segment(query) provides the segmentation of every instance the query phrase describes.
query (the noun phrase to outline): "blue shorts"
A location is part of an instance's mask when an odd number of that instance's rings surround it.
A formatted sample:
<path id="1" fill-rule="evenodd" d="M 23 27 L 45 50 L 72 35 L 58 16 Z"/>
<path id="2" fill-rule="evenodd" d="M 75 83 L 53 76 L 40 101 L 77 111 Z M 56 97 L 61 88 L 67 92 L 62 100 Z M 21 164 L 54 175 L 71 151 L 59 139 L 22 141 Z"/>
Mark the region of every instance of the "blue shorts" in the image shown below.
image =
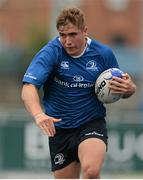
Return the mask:
<path id="1" fill-rule="evenodd" d="M 56 135 L 53 137 L 49 137 L 49 143 L 50 153 L 51 159 L 52 171 L 58 170 L 63 168 L 70 164 L 71 162 L 75 161 L 79 162 L 78 155 L 78 147 L 80 143 L 86 139 L 91 138 L 97 138 L 103 140 L 107 148 L 107 140 L 108 138 L 107 133 L 106 122 L 104 118 L 100 118 L 93 121 L 91 121 L 77 128 L 72 128 L 66 129 L 60 128 L 56 128 Z"/>

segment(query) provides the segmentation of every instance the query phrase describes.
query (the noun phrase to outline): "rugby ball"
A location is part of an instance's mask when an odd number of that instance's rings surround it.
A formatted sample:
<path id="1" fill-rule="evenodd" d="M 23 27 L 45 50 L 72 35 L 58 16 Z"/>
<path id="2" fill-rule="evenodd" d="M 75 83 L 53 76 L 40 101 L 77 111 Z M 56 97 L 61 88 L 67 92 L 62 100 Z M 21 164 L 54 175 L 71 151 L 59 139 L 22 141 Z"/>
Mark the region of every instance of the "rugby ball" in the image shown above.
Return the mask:
<path id="1" fill-rule="evenodd" d="M 112 68 L 108 69 L 101 73 L 97 79 L 95 85 L 95 94 L 96 94 L 98 99 L 103 103 L 107 104 L 108 103 L 112 103 L 118 101 L 121 97 L 121 95 L 119 94 L 113 94 L 109 87 L 109 82 L 112 78 L 114 76 L 121 78 L 122 78 L 123 73 L 124 72 L 117 68 Z"/>

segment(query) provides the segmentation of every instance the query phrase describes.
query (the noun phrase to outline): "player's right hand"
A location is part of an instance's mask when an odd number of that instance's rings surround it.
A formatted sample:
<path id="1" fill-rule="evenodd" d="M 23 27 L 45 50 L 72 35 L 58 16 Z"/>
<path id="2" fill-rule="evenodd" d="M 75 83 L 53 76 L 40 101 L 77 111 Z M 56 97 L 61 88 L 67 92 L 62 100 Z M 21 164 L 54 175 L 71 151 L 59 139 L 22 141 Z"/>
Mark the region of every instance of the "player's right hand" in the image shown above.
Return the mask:
<path id="1" fill-rule="evenodd" d="M 34 117 L 36 122 L 36 123 L 41 130 L 42 130 L 44 134 L 48 135 L 49 137 L 53 137 L 56 133 L 55 127 L 54 123 L 57 122 L 61 121 L 61 119 L 57 119 L 49 116 L 44 113 L 41 113 L 39 114 Z"/>

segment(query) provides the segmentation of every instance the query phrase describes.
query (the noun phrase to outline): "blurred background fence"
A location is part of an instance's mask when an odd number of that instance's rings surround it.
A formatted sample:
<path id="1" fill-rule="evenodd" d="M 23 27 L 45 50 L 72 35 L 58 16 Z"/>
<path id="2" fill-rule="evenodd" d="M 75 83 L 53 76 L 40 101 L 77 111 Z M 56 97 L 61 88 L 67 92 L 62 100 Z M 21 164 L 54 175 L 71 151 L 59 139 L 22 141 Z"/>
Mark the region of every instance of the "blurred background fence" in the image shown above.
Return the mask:
<path id="1" fill-rule="evenodd" d="M 60 9 L 66 6 L 78 6 L 85 12 L 88 28 L 89 36 L 109 45 L 113 50 L 122 70 L 130 73 L 137 85 L 137 92 L 130 98 L 126 100 L 121 100 L 113 104 L 107 105 L 107 110 L 108 114 L 107 119 L 109 131 L 109 146 L 103 172 L 103 174 L 109 174 L 105 178 L 110 177 L 115 173 L 115 177 L 122 177 L 126 177 L 125 174 L 130 175 L 135 174 L 134 178 L 143 177 L 142 168 L 143 170 L 143 19 L 143 0 L 52 0 L 0 0 L 0 177 L 9 177 L 9 172 L 14 172 L 13 177 L 20 172 L 19 177 L 23 177 L 22 173 L 26 173 L 25 177 L 30 177 L 29 172 L 34 172 L 32 177 L 52 177 L 50 174 L 50 164 L 48 144 L 48 138 L 41 133 L 34 123 L 33 120 L 23 107 L 20 96 L 22 84 L 21 80 L 27 66 L 36 52 L 53 37 L 57 34 L 55 26 L 55 19 Z"/>
<path id="2" fill-rule="evenodd" d="M 48 142 L 48 137 L 42 134 L 42 133 L 33 121 L 34 120 L 21 109 L 14 109 L 7 112 L 2 111 L 2 116 L 0 116 L 1 120 L 0 125 L 0 171 L 1 177 L 9 177 L 7 173 L 12 171 L 16 173 L 12 176 L 16 178 L 18 172 L 22 172 L 18 176 L 19 178 L 23 178 L 23 172 L 27 178 L 33 173 L 32 178 L 36 178 L 37 177 L 36 173 L 38 173 L 38 177 L 42 178 L 44 173 L 45 173 L 44 177 L 52 177 L 50 170 L 50 162 Z M 110 115 L 117 120 L 119 117 L 118 121 L 110 122 L 108 126 L 109 130 L 109 143 L 107 155 L 102 173 L 106 178 L 117 177 L 121 174 L 123 178 L 129 177 L 136 174 L 135 178 L 142 177 L 143 157 L 143 122 L 133 122 L 132 115 L 126 116 L 127 121 L 124 122 L 119 120 L 123 116 L 118 113 Z M 106 173 L 109 176 L 105 176 Z M 12 175 L 10 173 L 10 178 Z"/>

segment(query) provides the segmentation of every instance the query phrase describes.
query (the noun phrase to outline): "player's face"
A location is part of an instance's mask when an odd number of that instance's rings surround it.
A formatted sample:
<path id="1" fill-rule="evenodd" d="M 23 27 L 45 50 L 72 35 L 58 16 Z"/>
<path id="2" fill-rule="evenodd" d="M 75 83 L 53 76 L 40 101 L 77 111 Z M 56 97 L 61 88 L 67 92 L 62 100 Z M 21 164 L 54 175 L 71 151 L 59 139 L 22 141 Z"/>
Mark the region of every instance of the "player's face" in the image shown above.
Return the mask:
<path id="1" fill-rule="evenodd" d="M 61 42 L 67 53 L 72 56 L 77 56 L 81 54 L 84 49 L 86 45 L 87 28 L 85 27 L 83 30 L 79 29 L 78 28 L 78 27 L 70 23 L 64 26 L 60 26 L 58 30 L 60 37 Z"/>

